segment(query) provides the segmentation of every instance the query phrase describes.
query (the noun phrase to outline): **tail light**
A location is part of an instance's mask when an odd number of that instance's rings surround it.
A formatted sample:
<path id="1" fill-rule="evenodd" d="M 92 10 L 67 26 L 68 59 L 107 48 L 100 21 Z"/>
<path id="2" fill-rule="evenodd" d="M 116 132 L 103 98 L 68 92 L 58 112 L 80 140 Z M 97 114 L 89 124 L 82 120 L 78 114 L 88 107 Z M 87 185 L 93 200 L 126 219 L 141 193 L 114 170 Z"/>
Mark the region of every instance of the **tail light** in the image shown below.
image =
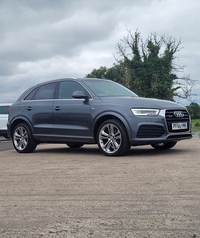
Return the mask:
<path id="1" fill-rule="evenodd" d="M 8 109 L 8 114 L 10 114 L 11 108 L 13 107 L 9 106 Z"/>

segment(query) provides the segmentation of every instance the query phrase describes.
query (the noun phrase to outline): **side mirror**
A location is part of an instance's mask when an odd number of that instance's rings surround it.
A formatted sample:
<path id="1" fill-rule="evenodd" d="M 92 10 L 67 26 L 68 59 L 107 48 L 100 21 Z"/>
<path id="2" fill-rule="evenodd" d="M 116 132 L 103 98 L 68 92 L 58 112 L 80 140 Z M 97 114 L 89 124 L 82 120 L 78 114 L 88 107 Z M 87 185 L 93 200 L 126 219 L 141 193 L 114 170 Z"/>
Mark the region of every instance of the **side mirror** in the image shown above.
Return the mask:
<path id="1" fill-rule="evenodd" d="M 86 99 L 84 100 L 88 99 L 88 97 L 83 91 L 74 91 L 72 95 L 73 98 L 78 99 Z"/>

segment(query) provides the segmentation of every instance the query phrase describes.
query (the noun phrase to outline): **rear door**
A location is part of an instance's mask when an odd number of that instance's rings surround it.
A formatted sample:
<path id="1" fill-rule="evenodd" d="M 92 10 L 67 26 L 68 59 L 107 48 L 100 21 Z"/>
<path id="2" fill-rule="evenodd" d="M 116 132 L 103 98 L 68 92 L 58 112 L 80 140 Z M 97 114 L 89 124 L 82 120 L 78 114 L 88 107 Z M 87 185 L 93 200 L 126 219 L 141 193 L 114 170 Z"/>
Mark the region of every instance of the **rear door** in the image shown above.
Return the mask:
<path id="1" fill-rule="evenodd" d="M 38 138 L 41 140 L 46 140 L 53 141 L 53 102 L 55 97 L 56 87 L 57 83 L 50 83 L 43 85 L 35 89 L 27 96 L 23 102 L 24 112 L 24 114 L 32 124 L 34 132 L 34 137 Z"/>
<path id="2" fill-rule="evenodd" d="M 54 126 L 54 133 L 55 139 L 59 140 L 75 142 L 76 141 L 81 141 L 91 137 L 91 111 L 90 100 L 80 99 L 76 99 L 72 98 L 73 91 L 82 91 L 89 96 L 89 95 L 82 85 L 77 82 L 73 81 L 64 81 L 60 83 L 58 90 L 58 94 L 57 98 L 54 102 L 53 106 Z"/>

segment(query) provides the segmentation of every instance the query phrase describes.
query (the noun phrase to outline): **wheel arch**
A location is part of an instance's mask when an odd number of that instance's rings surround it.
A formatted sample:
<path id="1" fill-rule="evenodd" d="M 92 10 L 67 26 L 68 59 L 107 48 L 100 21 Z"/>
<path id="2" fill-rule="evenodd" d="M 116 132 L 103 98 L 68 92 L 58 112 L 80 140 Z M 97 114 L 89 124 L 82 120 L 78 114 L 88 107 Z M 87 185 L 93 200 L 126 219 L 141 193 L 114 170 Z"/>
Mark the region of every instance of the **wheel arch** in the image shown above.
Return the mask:
<path id="1" fill-rule="evenodd" d="M 16 126 L 17 125 L 21 123 L 26 123 L 29 127 L 32 133 L 33 133 L 33 128 L 29 120 L 23 117 L 17 117 L 19 118 L 15 118 L 13 122 L 12 120 L 11 127 L 11 137 L 13 133 L 13 131 Z"/>
<path id="2" fill-rule="evenodd" d="M 96 118 L 93 131 L 93 136 L 96 143 L 97 141 L 97 134 L 99 126 L 105 121 L 109 120 L 110 119 L 116 119 L 120 121 L 124 126 L 127 132 L 128 138 L 130 138 L 130 128 L 127 122 L 122 115 L 115 113 L 110 114 L 112 113 L 107 114 L 105 113 L 100 115 Z"/>

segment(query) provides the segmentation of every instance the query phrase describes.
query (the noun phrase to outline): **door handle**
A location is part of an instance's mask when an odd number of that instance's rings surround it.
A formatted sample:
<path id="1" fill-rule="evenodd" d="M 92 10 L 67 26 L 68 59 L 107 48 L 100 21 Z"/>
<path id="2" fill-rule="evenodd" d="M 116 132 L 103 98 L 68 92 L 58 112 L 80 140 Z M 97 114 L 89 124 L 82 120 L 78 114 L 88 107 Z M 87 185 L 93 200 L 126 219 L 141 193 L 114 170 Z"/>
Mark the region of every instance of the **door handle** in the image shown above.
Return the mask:
<path id="1" fill-rule="evenodd" d="M 31 111 L 32 109 L 31 105 L 30 107 L 29 105 L 26 109 L 26 110 Z"/>
<path id="2" fill-rule="evenodd" d="M 61 110 L 60 106 L 57 106 L 53 109 L 56 111 L 57 111 Z"/>

